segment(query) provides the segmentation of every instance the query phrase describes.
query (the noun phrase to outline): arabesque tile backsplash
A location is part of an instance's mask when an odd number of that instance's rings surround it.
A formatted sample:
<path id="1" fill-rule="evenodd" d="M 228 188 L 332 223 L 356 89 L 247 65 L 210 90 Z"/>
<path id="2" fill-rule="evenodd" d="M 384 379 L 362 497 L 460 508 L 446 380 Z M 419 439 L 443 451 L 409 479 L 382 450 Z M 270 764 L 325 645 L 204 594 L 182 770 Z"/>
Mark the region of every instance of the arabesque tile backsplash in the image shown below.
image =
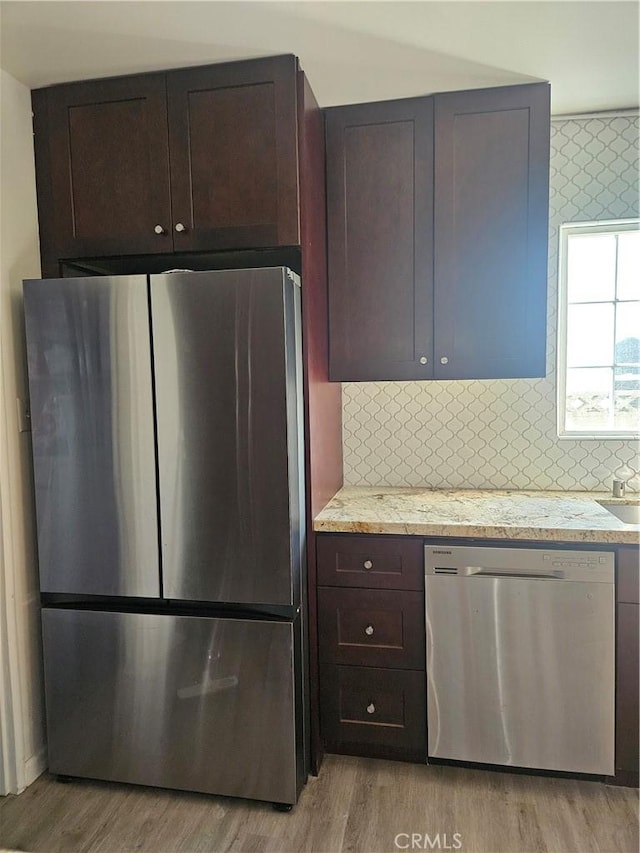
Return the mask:
<path id="1" fill-rule="evenodd" d="M 556 428 L 556 347 L 558 226 L 564 222 L 622 219 L 639 216 L 638 172 L 639 115 L 628 114 L 611 117 L 586 117 L 552 121 L 551 136 L 547 377 L 533 380 L 343 383 L 343 443 L 345 484 L 408 486 L 582 490 L 610 489 L 613 472 L 625 463 L 638 468 L 638 442 L 629 440 L 558 440 Z"/>

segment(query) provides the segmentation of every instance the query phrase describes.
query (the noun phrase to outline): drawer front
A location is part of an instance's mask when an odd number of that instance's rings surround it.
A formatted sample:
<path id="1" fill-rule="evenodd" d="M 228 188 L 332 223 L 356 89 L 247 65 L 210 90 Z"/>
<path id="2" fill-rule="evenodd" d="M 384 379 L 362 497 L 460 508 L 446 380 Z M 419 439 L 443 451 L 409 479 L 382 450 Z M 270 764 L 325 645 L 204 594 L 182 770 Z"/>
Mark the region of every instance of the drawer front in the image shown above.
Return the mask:
<path id="1" fill-rule="evenodd" d="M 360 666 L 391 667 L 406 669 L 425 669 L 425 657 L 424 599 L 422 593 L 403 591 L 319 588 L 318 594 L 320 660 L 324 663 L 347 664 Z"/>
<path id="2" fill-rule="evenodd" d="M 426 708 L 424 672 L 324 665 L 321 668 L 321 722 L 323 737 L 328 750 L 394 756 L 426 761 Z"/>
<path id="3" fill-rule="evenodd" d="M 295 735 L 294 640 L 291 623 L 284 622 L 139 613 L 42 608 L 49 767 L 52 773 L 295 804 L 299 784 Z M 212 762 L 209 751 L 215 744 L 216 760 Z"/>
<path id="4" fill-rule="evenodd" d="M 362 587 L 378 589 L 391 589 L 424 590 L 424 577 L 422 543 L 421 538 L 399 537 L 385 537 L 365 535 L 339 536 L 318 535 L 317 540 L 318 583 L 327 586 Z"/>
<path id="5" fill-rule="evenodd" d="M 640 551 L 637 547 L 619 548 L 617 558 L 617 601 L 621 602 L 638 604 L 640 600 L 639 593 L 639 586 L 640 570 L 639 563 Z"/>

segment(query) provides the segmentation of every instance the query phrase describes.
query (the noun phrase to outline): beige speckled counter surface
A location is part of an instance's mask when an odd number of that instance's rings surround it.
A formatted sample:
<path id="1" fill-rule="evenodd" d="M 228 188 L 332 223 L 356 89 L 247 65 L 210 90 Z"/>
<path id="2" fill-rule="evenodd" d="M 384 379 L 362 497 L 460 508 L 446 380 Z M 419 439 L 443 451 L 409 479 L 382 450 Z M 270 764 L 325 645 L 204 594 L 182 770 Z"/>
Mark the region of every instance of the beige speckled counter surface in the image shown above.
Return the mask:
<path id="1" fill-rule="evenodd" d="M 638 503 L 638 497 L 615 499 L 605 493 L 487 490 L 439 490 L 408 488 L 347 486 L 340 490 L 315 519 L 314 530 L 318 532 L 340 532 L 413 535 L 620 544 L 637 544 L 640 540 L 640 525 L 623 523 L 601 506 L 598 501 L 614 503 Z"/>

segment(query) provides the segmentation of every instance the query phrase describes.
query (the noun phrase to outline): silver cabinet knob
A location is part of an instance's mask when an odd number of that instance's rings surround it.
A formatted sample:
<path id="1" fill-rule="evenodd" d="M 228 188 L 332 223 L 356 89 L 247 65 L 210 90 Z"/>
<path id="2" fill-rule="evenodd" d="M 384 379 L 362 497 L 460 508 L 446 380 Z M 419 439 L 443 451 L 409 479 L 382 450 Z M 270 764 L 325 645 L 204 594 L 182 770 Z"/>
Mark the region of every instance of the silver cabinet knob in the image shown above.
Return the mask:
<path id="1" fill-rule="evenodd" d="M 440 363 L 444 365 L 448 364 L 448 358 L 446 357 L 441 357 L 440 359 Z"/>
<path id="2" fill-rule="evenodd" d="M 179 233 L 183 232 L 186 230 L 185 225 L 179 222 L 175 226 L 175 231 Z"/>
<path id="3" fill-rule="evenodd" d="M 419 360 L 420 364 L 425 365 L 428 363 L 428 359 L 426 356 L 422 356 Z"/>
<path id="4" fill-rule="evenodd" d="M 371 714 L 375 713 L 375 706 L 373 702 L 369 703 L 366 709 L 367 713 Z"/>
<path id="5" fill-rule="evenodd" d="M 373 565 L 372 561 L 367 559 L 367 560 L 364 561 L 363 565 L 366 570 L 370 570 L 373 566 Z"/>
<path id="6" fill-rule="evenodd" d="M 374 633 L 374 628 L 372 625 L 368 625 L 365 629 L 365 634 L 371 637 Z"/>
<path id="7" fill-rule="evenodd" d="M 159 224 L 154 227 L 154 232 L 159 235 L 165 234 L 166 232 L 163 226 Z"/>

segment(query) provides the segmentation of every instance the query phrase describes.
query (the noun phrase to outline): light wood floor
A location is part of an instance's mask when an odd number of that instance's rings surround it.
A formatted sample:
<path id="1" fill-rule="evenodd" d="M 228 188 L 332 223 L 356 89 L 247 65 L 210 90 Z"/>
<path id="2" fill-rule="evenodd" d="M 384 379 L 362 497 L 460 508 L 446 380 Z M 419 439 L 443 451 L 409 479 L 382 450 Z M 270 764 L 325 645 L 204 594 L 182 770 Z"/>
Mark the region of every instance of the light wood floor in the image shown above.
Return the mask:
<path id="1" fill-rule="evenodd" d="M 288 814 L 275 813 L 270 805 L 155 789 L 79 780 L 63 785 L 45 774 L 18 797 L 0 798 L 0 848 L 51 853 L 149 851 L 155 853 L 245 851 L 249 853 L 321 853 L 372 853 L 410 849 L 411 833 L 417 834 L 415 849 L 453 850 L 458 840 L 464 853 L 522 853 L 526 851 L 638 853 L 638 791 L 596 783 L 444 767 L 432 767 L 327 755 L 319 777 L 310 779 L 297 806 Z"/>

